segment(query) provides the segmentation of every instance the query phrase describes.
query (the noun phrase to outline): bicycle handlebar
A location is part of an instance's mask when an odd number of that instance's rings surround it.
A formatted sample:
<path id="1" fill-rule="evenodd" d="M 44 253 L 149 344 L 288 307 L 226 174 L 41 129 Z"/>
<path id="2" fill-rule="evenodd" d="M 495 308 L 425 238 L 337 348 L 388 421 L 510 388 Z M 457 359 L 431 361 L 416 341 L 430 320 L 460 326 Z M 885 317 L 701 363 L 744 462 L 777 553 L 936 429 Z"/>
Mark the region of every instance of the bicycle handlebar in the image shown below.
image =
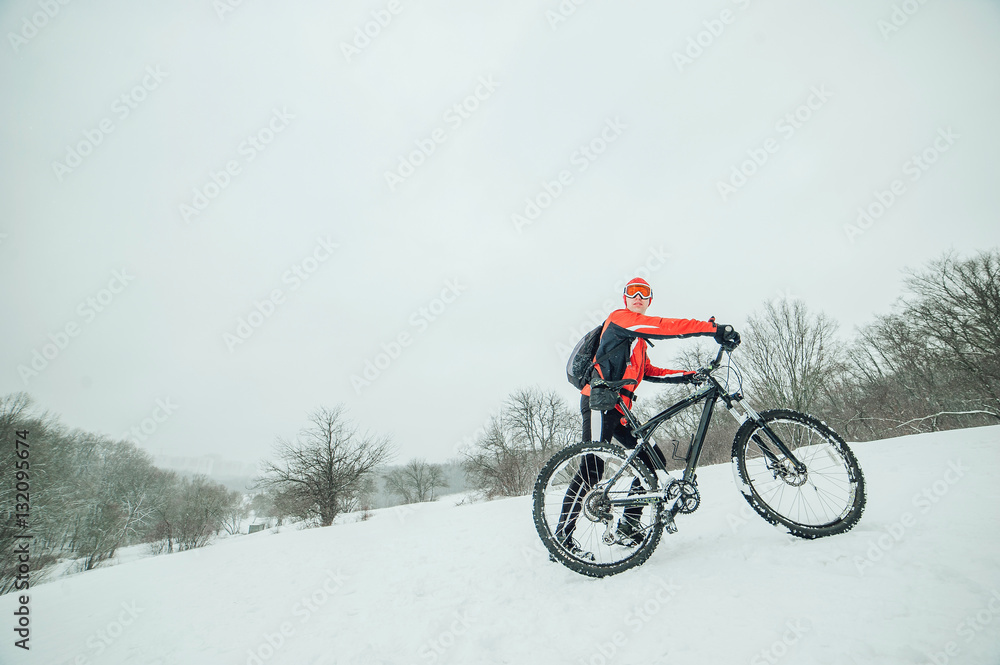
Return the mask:
<path id="1" fill-rule="evenodd" d="M 696 373 L 706 374 L 705 375 L 709 374 L 719 368 L 723 354 L 726 350 L 725 346 L 721 345 L 715 358 L 711 361 L 707 367 L 699 368 Z"/>

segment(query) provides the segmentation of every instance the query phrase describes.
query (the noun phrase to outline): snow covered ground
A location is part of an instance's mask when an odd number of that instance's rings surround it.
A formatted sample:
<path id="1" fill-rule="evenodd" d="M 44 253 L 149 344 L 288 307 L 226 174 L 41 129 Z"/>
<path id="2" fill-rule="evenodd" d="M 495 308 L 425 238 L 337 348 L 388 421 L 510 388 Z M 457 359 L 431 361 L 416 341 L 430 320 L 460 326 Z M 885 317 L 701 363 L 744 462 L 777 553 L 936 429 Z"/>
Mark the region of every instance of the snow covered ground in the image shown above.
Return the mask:
<path id="1" fill-rule="evenodd" d="M 30 591 L 31 652 L 13 647 L 14 593 L 0 598 L 0 663 L 188 665 L 489 663 L 582 665 L 660 663 L 703 665 L 774 663 L 990 664 L 1000 663 L 1000 491 L 996 471 L 1000 459 L 1000 426 L 905 437 L 854 445 L 868 482 L 868 510 L 852 533 L 811 542 L 789 538 L 754 515 L 736 490 L 728 466 L 706 467 L 699 473 L 704 504 L 696 513 L 678 521 L 679 534 L 666 536 L 645 566 L 602 580 L 588 579 L 548 560 L 532 527 L 529 497 L 460 506 L 452 500 L 379 511 L 372 520 L 324 528 L 229 538 L 205 549 L 137 560 L 40 585 Z"/>

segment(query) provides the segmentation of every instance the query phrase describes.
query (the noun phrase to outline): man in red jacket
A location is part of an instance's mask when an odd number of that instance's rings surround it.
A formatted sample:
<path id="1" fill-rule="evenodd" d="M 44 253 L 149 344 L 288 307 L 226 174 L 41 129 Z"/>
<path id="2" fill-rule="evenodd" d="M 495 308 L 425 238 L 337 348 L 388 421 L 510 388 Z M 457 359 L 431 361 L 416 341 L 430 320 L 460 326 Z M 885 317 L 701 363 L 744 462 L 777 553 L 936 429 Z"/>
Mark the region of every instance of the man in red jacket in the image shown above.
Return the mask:
<path id="1" fill-rule="evenodd" d="M 646 316 L 645 313 L 652 301 L 652 291 L 650 286 L 643 278 L 635 278 L 626 284 L 623 296 L 625 309 L 614 310 L 605 321 L 596 355 L 598 362 L 594 374 L 608 380 L 632 379 L 638 383 L 622 391 L 625 403 L 630 407 L 636 390 L 644 377 L 669 377 L 658 382 L 687 382 L 694 373 L 655 367 L 648 360 L 646 339 L 681 338 L 717 334 L 718 328 L 714 322 L 689 319 L 674 319 Z M 589 399 L 591 388 L 589 384 L 582 389 L 581 408 L 584 412 L 584 440 L 591 440 Z M 607 416 L 603 423 L 601 440 L 610 441 L 612 436 L 607 430 Z"/>
<path id="2" fill-rule="evenodd" d="M 689 383 L 696 372 L 658 368 L 651 364 L 647 355 L 647 339 L 682 338 L 696 336 L 714 336 L 718 341 L 738 339 L 738 335 L 729 326 L 718 326 L 712 321 L 661 318 L 644 315 L 652 300 L 651 286 L 643 278 L 634 278 L 626 284 L 623 296 L 625 308 L 613 311 L 605 322 L 596 354 L 596 362 L 592 376 L 614 381 L 625 379 L 635 380 L 636 384 L 622 390 L 623 401 L 630 408 L 636 389 L 644 377 L 655 377 L 658 382 Z M 583 496 L 599 481 L 603 473 L 603 462 L 594 456 L 586 456 L 581 462 L 581 468 L 572 481 L 565 497 L 556 535 L 567 548 L 579 554 L 585 554 L 572 537 Z M 626 448 L 633 449 L 638 443 L 618 406 L 602 413 L 601 440 L 609 442 L 614 438 Z M 638 527 L 641 509 L 629 508 L 619 525 L 619 538 L 623 544 L 635 546 L 645 536 Z M 583 419 L 584 440 L 592 440 L 590 396 L 592 387 L 588 384 L 582 391 L 581 408 Z M 654 444 L 653 451 L 661 464 L 656 464 L 645 449 L 638 458 L 652 471 L 666 462 L 663 452 Z"/>

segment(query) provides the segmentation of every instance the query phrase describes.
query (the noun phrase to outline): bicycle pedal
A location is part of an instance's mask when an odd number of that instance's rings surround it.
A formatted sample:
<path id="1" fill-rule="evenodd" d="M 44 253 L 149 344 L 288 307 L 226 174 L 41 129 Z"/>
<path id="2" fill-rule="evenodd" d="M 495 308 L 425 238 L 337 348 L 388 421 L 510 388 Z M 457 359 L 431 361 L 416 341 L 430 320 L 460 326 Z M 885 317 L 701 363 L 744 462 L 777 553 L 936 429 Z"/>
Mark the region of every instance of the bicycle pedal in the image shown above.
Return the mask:
<path id="1" fill-rule="evenodd" d="M 677 533 L 678 529 L 675 522 L 675 518 L 676 512 L 673 510 L 661 510 L 660 516 L 661 520 L 661 525 L 664 532 L 668 534 L 672 534 Z"/>

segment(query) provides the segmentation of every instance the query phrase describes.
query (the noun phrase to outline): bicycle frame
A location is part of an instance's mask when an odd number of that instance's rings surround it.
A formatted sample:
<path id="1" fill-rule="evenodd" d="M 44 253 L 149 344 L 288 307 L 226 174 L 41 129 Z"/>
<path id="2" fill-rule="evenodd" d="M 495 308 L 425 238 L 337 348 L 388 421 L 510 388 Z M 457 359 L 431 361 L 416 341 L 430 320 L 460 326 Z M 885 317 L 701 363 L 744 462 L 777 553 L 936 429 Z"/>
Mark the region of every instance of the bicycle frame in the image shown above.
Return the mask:
<path id="1" fill-rule="evenodd" d="M 649 443 L 650 436 L 660 425 L 686 409 L 704 400 L 706 401 L 692 444 L 686 459 L 687 464 L 683 476 L 684 480 L 692 481 L 703 446 L 705 436 L 714 411 L 715 404 L 721 393 L 720 387 L 713 381 L 707 382 L 706 386 L 664 410 L 640 426 L 633 413 L 619 400 L 626 419 L 639 443 L 629 457 L 629 462 L 640 453 L 642 449 L 653 448 Z M 660 470 L 667 471 L 659 456 L 650 454 L 651 458 Z"/>
<path id="2" fill-rule="evenodd" d="M 668 500 L 667 493 L 669 486 L 661 492 L 617 499 L 608 499 L 607 493 L 629 465 L 633 463 L 642 450 L 648 450 L 656 468 L 653 472 L 660 470 L 667 473 L 665 466 L 656 455 L 652 454 L 652 446 L 648 441 L 657 427 L 682 411 L 704 400 L 705 402 L 699 423 L 686 458 L 686 464 L 682 478 L 685 482 L 696 484 L 696 470 L 717 400 L 722 399 L 731 415 L 742 424 L 748 420 L 757 422 L 773 444 L 792 464 L 796 470 L 804 471 L 805 467 L 752 408 L 742 404 L 745 414 L 738 413 L 733 407 L 744 398 L 739 392 L 728 394 L 710 372 L 718 367 L 723 351 L 721 347 L 718 354 L 707 370 L 705 385 L 691 395 L 668 407 L 641 425 L 619 395 L 618 403 L 638 443 L 622 466 L 605 484 L 604 497 L 613 506 L 632 506 L 661 503 Z M 779 464 L 779 457 L 754 433 L 754 440 L 771 463 Z"/>

